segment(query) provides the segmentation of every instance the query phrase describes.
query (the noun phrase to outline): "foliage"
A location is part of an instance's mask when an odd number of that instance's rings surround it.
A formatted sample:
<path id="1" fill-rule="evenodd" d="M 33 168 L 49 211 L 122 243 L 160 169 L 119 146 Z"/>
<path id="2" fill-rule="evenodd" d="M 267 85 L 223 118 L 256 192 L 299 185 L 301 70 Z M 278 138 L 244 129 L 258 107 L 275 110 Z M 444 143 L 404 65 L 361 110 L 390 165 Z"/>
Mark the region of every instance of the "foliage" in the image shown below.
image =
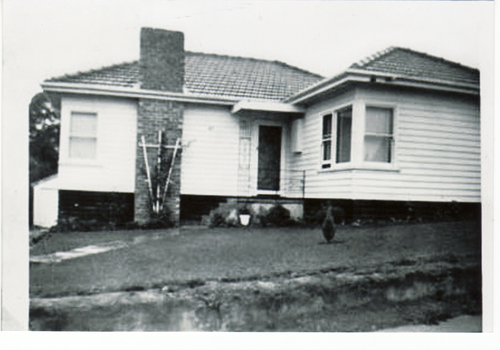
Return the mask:
<path id="1" fill-rule="evenodd" d="M 211 211 L 209 215 L 203 218 L 202 223 L 212 228 L 217 227 L 237 227 L 241 226 L 238 217 L 239 214 L 250 214 L 252 219 L 250 225 L 254 227 L 283 227 L 292 226 L 298 223 L 290 217 L 290 211 L 282 206 L 281 204 L 276 204 L 267 210 L 262 206 L 256 209 L 252 206 L 243 203 L 231 202 L 221 203 L 218 208 Z"/>
<path id="2" fill-rule="evenodd" d="M 170 212 L 165 204 L 160 213 L 154 213 L 151 209 L 150 215 L 150 219 L 146 222 L 139 225 L 140 229 L 153 229 L 170 228 L 175 226 L 174 222 L 171 219 Z"/>
<path id="3" fill-rule="evenodd" d="M 49 96 L 43 93 L 39 93 L 32 98 L 29 108 L 29 145 L 30 157 L 29 161 L 30 177 L 30 184 L 53 174 L 57 173 L 59 145 L 60 121 L 60 111 L 55 107 L 56 103 L 53 104 Z"/>
<path id="4" fill-rule="evenodd" d="M 215 208 L 217 209 L 212 210 L 206 220 L 209 227 L 213 228 L 216 227 L 224 227 L 226 226 L 224 213 L 222 212 L 220 208 Z"/>
<path id="5" fill-rule="evenodd" d="M 246 214 L 255 215 L 250 208 L 246 207 L 246 205 L 239 203 L 230 201 L 228 202 L 219 204 L 217 208 L 212 210 L 209 215 L 204 217 L 202 221 L 203 223 L 212 228 L 217 227 L 239 227 L 238 214 Z"/>
<path id="6" fill-rule="evenodd" d="M 109 193 L 102 202 L 95 203 L 91 206 L 80 205 L 78 211 L 63 211 L 58 221 L 57 225 L 51 228 L 51 232 L 75 232 L 79 231 L 83 232 L 100 231 L 113 231 L 118 229 L 123 230 L 148 229 L 156 229 L 173 227 L 173 223 L 169 220 L 169 212 L 167 207 L 159 214 L 152 214 L 149 221 L 143 222 L 129 222 L 132 218 L 131 209 L 129 203 L 126 203 L 120 195 L 115 193 Z"/>
<path id="7" fill-rule="evenodd" d="M 58 223 L 49 229 L 50 232 L 59 232 L 63 233 L 76 232 L 89 232 L 104 231 L 127 230 L 133 230 L 142 229 L 142 230 L 170 228 L 174 226 L 167 216 L 161 216 L 152 218 L 146 222 L 142 223 L 135 222 L 123 223 L 118 223 L 95 219 L 85 219 L 73 216 L 71 217 L 66 217 L 58 219 Z"/>
<path id="8" fill-rule="evenodd" d="M 295 223 L 290 216 L 290 211 L 282 206 L 281 204 L 277 204 L 272 207 L 265 213 L 259 215 L 260 221 L 262 226 L 280 227 L 291 226 Z"/>
<path id="9" fill-rule="evenodd" d="M 114 230 L 117 226 L 95 219 L 82 219 L 77 217 L 71 216 L 73 217 L 67 217 L 59 218 L 57 225 L 50 228 L 50 232 L 84 232 L 99 231 L 103 230 L 107 231 Z"/>

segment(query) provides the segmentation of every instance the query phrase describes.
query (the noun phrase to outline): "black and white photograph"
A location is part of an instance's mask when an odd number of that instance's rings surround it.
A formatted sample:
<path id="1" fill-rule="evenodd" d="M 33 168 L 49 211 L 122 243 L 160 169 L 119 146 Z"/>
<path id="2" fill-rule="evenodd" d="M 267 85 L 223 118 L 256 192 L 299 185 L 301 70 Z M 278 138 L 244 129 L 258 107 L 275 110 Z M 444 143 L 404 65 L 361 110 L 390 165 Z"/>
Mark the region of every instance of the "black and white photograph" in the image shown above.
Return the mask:
<path id="1" fill-rule="evenodd" d="M 493 91 L 494 3 L 489 1 L 266 1 L 10 1 L 3 1 L 2 215 L 2 329 L 37 333 L 56 332 L 283 333 L 411 333 L 492 333 L 493 177 Z"/>

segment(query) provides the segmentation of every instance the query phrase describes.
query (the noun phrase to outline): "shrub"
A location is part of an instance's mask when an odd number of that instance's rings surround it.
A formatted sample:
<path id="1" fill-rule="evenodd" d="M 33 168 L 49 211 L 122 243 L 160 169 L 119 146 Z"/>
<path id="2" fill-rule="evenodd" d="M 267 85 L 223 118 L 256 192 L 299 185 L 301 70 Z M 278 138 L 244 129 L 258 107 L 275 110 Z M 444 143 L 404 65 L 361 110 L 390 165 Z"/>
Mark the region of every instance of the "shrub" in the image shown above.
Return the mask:
<path id="1" fill-rule="evenodd" d="M 241 203 L 231 202 L 227 202 L 225 203 L 221 203 L 218 208 L 212 210 L 208 216 L 203 217 L 202 223 L 212 228 L 217 227 L 239 227 L 240 225 L 238 215 L 241 214 L 251 214 L 255 219 L 256 213 L 252 209 Z"/>
<path id="2" fill-rule="evenodd" d="M 225 217 L 223 212 L 218 208 L 211 211 L 208 218 L 208 226 L 212 228 L 215 227 L 222 227 L 226 226 L 225 223 Z"/>
<path id="3" fill-rule="evenodd" d="M 234 227 L 238 226 L 238 216 L 237 218 L 238 210 L 238 204 L 230 203 L 221 203 L 218 208 L 211 211 L 208 217 L 207 221 L 210 228 L 217 227 Z"/>
<path id="4" fill-rule="evenodd" d="M 282 206 L 281 204 L 277 204 L 272 207 L 264 214 L 261 213 L 259 216 L 260 222 L 262 226 L 274 226 L 279 227 L 290 226 L 294 224 L 294 222 L 290 216 L 290 211 Z"/>
<path id="5" fill-rule="evenodd" d="M 156 213 L 150 210 L 150 219 L 144 223 L 140 224 L 140 229 L 155 229 L 170 228 L 176 225 L 174 223 L 170 217 L 170 212 L 165 204 L 160 213 Z"/>
<path id="6" fill-rule="evenodd" d="M 168 211 L 165 211 L 158 215 L 152 215 L 151 219 L 144 223 L 131 222 L 120 224 L 103 220 L 93 219 L 86 219 L 73 216 L 69 217 L 64 217 L 59 219 L 57 225 L 50 228 L 49 232 L 81 232 L 104 231 L 113 231 L 117 229 L 131 230 L 142 229 L 156 229 L 169 228 L 174 226 L 173 222 L 169 219 Z"/>
<path id="7" fill-rule="evenodd" d="M 108 230 L 113 230 L 117 227 L 115 224 L 94 219 L 83 219 L 76 217 L 67 217 L 65 218 L 59 218 L 57 225 L 50 228 L 50 232 L 73 232 L 77 231 L 84 232 Z"/>
<path id="8" fill-rule="evenodd" d="M 263 227 L 267 226 L 274 227 L 282 227 L 295 225 L 297 222 L 291 219 L 289 210 L 285 208 L 280 204 L 275 205 L 268 210 L 267 210 L 262 206 L 255 206 L 253 207 L 245 204 L 230 202 L 226 203 L 221 203 L 218 208 L 212 210 L 208 216 L 204 216 L 201 222 L 211 228 L 218 227 L 239 227 L 240 226 L 238 215 L 241 214 L 250 214 L 252 217 L 250 226 L 257 227 Z"/>

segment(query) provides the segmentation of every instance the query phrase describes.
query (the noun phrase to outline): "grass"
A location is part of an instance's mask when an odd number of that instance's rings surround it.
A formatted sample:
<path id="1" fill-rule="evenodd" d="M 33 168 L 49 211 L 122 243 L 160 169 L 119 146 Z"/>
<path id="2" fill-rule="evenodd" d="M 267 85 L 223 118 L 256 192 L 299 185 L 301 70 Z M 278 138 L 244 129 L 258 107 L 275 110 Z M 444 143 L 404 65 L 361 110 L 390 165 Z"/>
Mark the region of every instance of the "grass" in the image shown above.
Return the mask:
<path id="1" fill-rule="evenodd" d="M 260 279 L 281 274 L 303 274 L 338 269 L 348 269 L 356 271 L 392 263 L 409 266 L 423 260 L 461 261 L 465 259 L 474 259 L 479 265 L 481 248 L 480 232 L 474 222 L 454 222 L 449 223 L 414 224 L 379 227 L 339 227 L 333 244 L 325 244 L 320 229 L 288 228 L 246 229 L 181 229 L 178 235 L 176 230 L 153 231 L 129 231 L 53 234 L 39 242 L 31 251 L 31 255 L 46 254 L 88 245 L 120 240 L 130 243 L 127 247 L 99 254 L 68 260 L 55 264 L 31 264 L 30 269 L 30 296 L 40 297 L 85 294 L 121 290 L 140 290 L 172 284 L 199 285 L 208 280 L 221 280 Z"/>

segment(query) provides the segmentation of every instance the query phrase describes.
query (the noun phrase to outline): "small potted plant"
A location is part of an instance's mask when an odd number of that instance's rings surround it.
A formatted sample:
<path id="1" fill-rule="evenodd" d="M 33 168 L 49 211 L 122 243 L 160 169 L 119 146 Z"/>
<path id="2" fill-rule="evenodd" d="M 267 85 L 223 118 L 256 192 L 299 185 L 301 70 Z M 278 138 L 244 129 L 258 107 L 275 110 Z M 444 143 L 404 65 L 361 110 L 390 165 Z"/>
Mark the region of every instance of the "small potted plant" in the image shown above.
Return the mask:
<path id="1" fill-rule="evenodd" d="M 251 214 L 250 210 L 246 207 L 244 207 L 240 209 L 238 213 L 239 215 L 239 220 L 241 225 L 244 226 L 248 226 L 250 223 L 251 218 Z"/>

